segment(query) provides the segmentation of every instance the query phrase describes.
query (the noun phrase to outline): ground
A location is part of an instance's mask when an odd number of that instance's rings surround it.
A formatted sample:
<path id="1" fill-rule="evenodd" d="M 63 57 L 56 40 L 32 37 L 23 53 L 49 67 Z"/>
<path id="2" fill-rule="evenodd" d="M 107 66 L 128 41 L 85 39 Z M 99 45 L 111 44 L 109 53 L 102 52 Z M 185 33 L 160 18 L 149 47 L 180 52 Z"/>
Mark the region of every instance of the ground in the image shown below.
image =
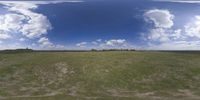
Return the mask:
<path id="1" fill-rule="evenodd" d="M 196 52 L 156 52 L 117 51 L 113 52 L 41 52 L 19 53 L 0 53 L 0 99 L 13 100 L 67 100 L 138 100 L 200 100 L 200 53 Z"/>

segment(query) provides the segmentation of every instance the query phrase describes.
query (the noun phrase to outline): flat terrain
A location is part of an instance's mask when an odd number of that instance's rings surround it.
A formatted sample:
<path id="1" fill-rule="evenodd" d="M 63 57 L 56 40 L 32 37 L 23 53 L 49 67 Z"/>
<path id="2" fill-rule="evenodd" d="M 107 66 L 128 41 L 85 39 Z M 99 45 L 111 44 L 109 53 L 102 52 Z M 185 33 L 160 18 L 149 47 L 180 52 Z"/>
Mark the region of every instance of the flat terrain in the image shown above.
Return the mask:
<path id="1" fill-rule="evenodd" d="M 200 53 L 196 52 L 186 53 L 182 52 L 122 52 L 118 51 L 119 52 L 48 52 L 17 53 L 5 53 L 7 54 L 0 53 L 0 99 L 15 100 L 87 100 L 200 100 Z"/>

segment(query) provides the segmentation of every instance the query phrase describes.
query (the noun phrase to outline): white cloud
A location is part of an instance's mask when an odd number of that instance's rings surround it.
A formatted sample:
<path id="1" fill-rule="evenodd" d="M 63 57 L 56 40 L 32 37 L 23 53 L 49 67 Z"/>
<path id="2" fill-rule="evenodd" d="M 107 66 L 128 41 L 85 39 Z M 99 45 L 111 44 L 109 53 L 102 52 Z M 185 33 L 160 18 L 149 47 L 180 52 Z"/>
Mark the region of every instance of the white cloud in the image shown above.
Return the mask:
<path id="1" fill-rule="evenodd" d="M 168 26 L 169 27 L 162 27 L 161 26 L 165 26 L 163 23 L 163 25 L 159 24 L 158 23 L 158 22 L 153 19 L 151 19 L 154 23 L 155 26 L 154 27 L 149 29 L 149 34 L 143 35 L 145 38 L 146 36 L 145 40 L 147 41 L 148 47 L 145 49 L 156 50 L 195 50 L 200 49 L 200 41 L 198 40 L 200 37 L 200 16 L 194 16 L 196 17 L 192 20 L 194 21 L 189 21 L 189 23 L 185 25 L 184 26 L 183 28 L 179 29 L 174 29 L 172 28 L 173 24 L 170 25 L 168 22 L 168 24 L 166 23 L 166 26 Z M 175 16 L 171 14 L 171 16 L 172 16 L 174 17 Z M 172 23 L 174 22 L 172 21 L 174 20 L 170 20 L 173 22 L 169 22 Z M 165 15 L 168 16 L 170 16 L 169 15 Z M 170 12 L 168 13 L 170 14 Z M 145 16 L 146 18 L 146 15 Z"/>
<path id="2" fill-rule="evenodd" d="M 171 2 L 184 3 L 200 3 L 200 1 L 198 0 L 154 0 L 154 1 L 167 2 Z"/>
<path id="3" fill-rule="evenodd" d="M 95 41 L 99 42 L 102 42 L 102 39 L 98 39 Z"/>
<path id="4" fill-rule="evenodd" d="M 8 39 L 13 38 L 11 36 L 3 31 L 0 30 L 0 40 L 3 39 Z"/>
<path id="5" fill-rule="evenodd" d="M 30 18 L 32 19 L 28 21 L 28 24 L 25 24 L 21 30 L 20 30 L 23 34 L 24 35 L 30 38 L 39 37 L 43 35 L 43 34 L 47 34 L 47 31 L 51 29 L 51 25 L 49 21 L 46 17 L 47 16 L 44 16 L 40 14 L 35 14 L 33 18 Z"/>
<path id="6" fill-rule="evenodd" d="M 0 3 L 4 8 L 8 10 L 6 14 L 0 15 L 0 39 L 8 39 L 13 38 L 22 42 L 27 38 L 34 40 L 37 40 L 34 38 L 38 38 L 37 39 L 45 36 L 48 32 L 48 31 L 52 29 L 52 26 L 50 22 L 46 16 L 40 13 L 35 12 L 34 10 L 38 8 L 39 5 L 46 4 L 52 4 L 68 2 L 76 3 L 77 2 L 84 2 L 81 0 L 45 0 L 41 1 L 35 0 L 31 1 L 26 0 L 23 1 L 19 0 L 11 1 L 5 0 L 3 1 L 1 0 Z M 41 43 L 44 45 L 53 45 L 53 47 L 57 48 L 58 47 L 63 47 L 60 45 L 54 45 L 46 40 L 46 42 Z"/>
<path id="7" fill-rule="evenodd" d="M 154 23 L 155 27 L 160 28 L 170 28 L 174 25 L 173 21 L 174 15 L 172 14 L 167 10 L 153 9 L 154 10 L 150 10 L 146 12 L 145 11 L 144 17 L 145 15 L 146 19 L 148 22 L 151 21 Z"/>
<path id="8" fill-rule="evenodd" d="M 182 30 L 183 29 L 175 29 L 177 30 L 170 29 L 156 28 L 154 29 L 150 29 L 148 34 L 142 34 L 142 39 L 149 42 L 155 42 L 160 43 L 172 41 L 175 41 L 187 39 L 187 37 Z"/>
<path id="9" fill-rule="evenodd" d="M 1 44 L 0 45 L 0 50 L 9 49 L 13 49 L 26 48 L 28 46 L 24 46 L 23 44 L 16 43 L 13 43 L 8 45 L 4 43 L 3 43 Z"/>
<path id="10" fill-rule="evenodd" d="M 102 41 L 102 39 L 97 39 L 97 40 L 90 42 L 94 45 L 97 45 L 101 43 Z"/>
<path id="11" fill-rule="evenodd" d="M 3 3 L 9 11 L 14 12 L 14 14 L 9 14 L 4 15 L 3 14 L 4 18 L 1 18 L 5 20 L 5 26 L 3 28 L 8 30 L 6 31 L 15 31 L 19 33 L 21 33 L 25 36 L 29 38 L 33 38 L 42 36 L 43 34 L 47 34 L 47 31 L 51 29 L 51 25 L 47 17 L 42 14 L 36 13 L 32 11 L 32 9 L 36 9 L 38 6 L 34 4 L 28 3 L 17 2 L 13 2 L 11 3 Z"/>
<path id="12" fill-rule="evenodd" d="M 143 35 L 143 39 L 148 40 L 151 42 L 155 42 L 160 43 L 171 41 L 179 39 L 183 39 L 184 37 L 183 32 L 182 34 L 182 29 L 172 29 L 172 27 L 174 24 L 173 20 L 174 16 L 174 15 L 169 12 L 168 10 L 155 9 L 154 10 L 150 10 L 146 12 L 145 11 L 144 17 L 145 15 L 145 21 L 146 19 L 149 23 L 149 21 L 153 21 L 154 25 L 153 27 L 148 30 L 148 34 L 141 34 Z"/>
<path id="13" fill-rule="evenodd" d="M 194 20 L 189 23 L 186 25 L 185 24 L 185 29 L 186 35 L 190 36 L 191 37 L 195 37 L 200 38 L 200 16 L 195 16 Z"/>
<path id="14" fill-rule="evenodd" d="M 20 38 L 19 41 L 23 42 L 27 39 L 24 38 Z"/>
<path id="15" fill-rule="evenodd" d="M 154 27 L 149 29 L 149 33 L 142 36 L 146 37 L 145 40 L 147 41 L 148 47 L 145 49 L 158 50 L 189 50 L 200 49 L 200 41 L 191 40 L 190 37 L 200 37 L 200 17 L 196 17 L 195 23 L 190 23 L 185 26 L 185 31 L 182 29 L 172 29 L 172 27 L 174 23 L 173 21 L 174 15 L 172 14 L 167 10 L 150 10 L 145 13 L 145 17 L 149 17 L 149 20 L 152 20 L 155 26 Z M 158 18 L 159 16 L 158 11 L 159 13 L 160 11 L 164 13 L 165 11 L 165 14 L 160 14 L 162 15 L 161 17 L 163 18 Z M 151 12 L 152 13 L 149 13 L 147 12 Z M 156 12 L 158 13 L 154 13 Z M 161 20 L 163 21 L 160 21 Z"/>
<path id="16" fill-rule="evenodd" d="M 48 38 L 44 37 L 43 37 L 39 39 L 38 42 L 42 48 L 43 47 L 52 48 L 54 46 L 53 43 L 50 42 Z"/>
<path id="17" fill-rule="evenodd" d="M 174 30 L 173 34 L 170 36 L 174 37 L 172 38 L 176 40 L 177 39 L 184 39 L 186 37 L 182 34 L 182 30 L 180 29 L 176 29 L 178 30 Z"/>
<path id="18" fill-rule="evenodd" d="M 126 44 L 126 40 L 124 39 L 113 39 L 106 41 L 106 44 L 104 45 L 111 46 L 124 46 Z"/>
<path id="19" fill-rule="evenodd" d="M 169 41 L 169 35 L 167 34 L 165 29 L 161 28 L 154 28 L 156 29 L 151 29 L 150 32 L 150 34 L 148 34 L 148 39 L 154 41 L 158 41 L 162 42 Z"/>
<path id="20" fill-rule="evenodd" d="M 88 42 L 80 42 L 82 43 L 77 43 L 76 46 L 79 47 L 86 47 L 87 43 Z"/>
<path id="21" fill-rule="evenodd" d="M 98 49 L 112 49 L 127 48 L 131 48 L 131 47 L 127 42 L 125 39 L 112 39 L 103 41 L 102 39 L 96 39 L 95 41 L 89 42 L 85 42 L 77 43 L 76 46 L 79 47 L 83 47 L 89 49 L 95 49 L 93 48 Z"/>
<path id="22" fill-rule="evenodd" d="M 57 44 L 59 45 L 55 45 L 54 48 L 57 49 L 63 49 L 67 48 L 63 45 Z"/>
<path id="23" fill-rule="evenodd" d="M 172 42 L 167 42 L 159 44 L 160 45 L 153 44 L 149 44 L 149 46 L 145 49 L 152 50 L 200 50 L 200 41 L 170 41 Z"/>
<path id="24" fill-rule="evenodd" d="M 123 39 L 111 39 L 107 40 L 97 39 L 97 40 L 90 42 L 92 41 L 87 42 L 89 41 L 77 43 L 76 46 L 79 47 L 78 49 L 82 48 L 90 50 L 91 49 L 99 49 L 97 50 L 106 49 L 134 49 L 137 47 L 133 45 L 128 43 L 127 40 Z"/>
<path id="25" fill-rule="evenodd" d="M 173 25 L 174 24 L 173 21 L 174 15 L 169 12 L 168 10 L 154 9 L 152 10 L 146 11 L 144 15 L 146 21 L 149 22 L 153 22 L 154 24 L 153 28 L 150 28 L 149 30 L 149 34 L 145 35 L 143 34 L 145 37 L 144 38 L 151 41 L 161 42 L 165 42 L 170 40 L 170 35 L 171 37 L 173 32 L 169 32 L 171 31 L 170 29 Z"/>
<path id="26" fill-rule="evenodd" d="M 67 48 L 64 46 L 59 44 L 55 44 L 49 41 L 49 39 L 45 37 L 41 37 L 38 41 L 40 48 L 38 49 L 63 49 Z M 31 44 L 34 46 L 35 44 L 36 43 Z"/>
<path id="27" fill-rule="evenodd" d="M 1 0 L 0 3 L 4 3 L 4 4 L 8 3 L 6 4 L 11 3 L 20 4 L 24 3 L 28 3 L 37 5 L 40 4 L 40 5 L 43 4 L 54 4 L 67 2 L 76 3 L 81 2 L 85 2 L 82 0 L 9 0 L 11 1 L 5 0 Z"/>
<path id="28" fill-rule="evenodd" d="M 127 40 L 125 39 L 109 39 L 111 40 L 106 40 L 103 42 L 99 44 L 97 48 L 100 49 L 136 49 L 136 46 L 132 44 L 129 44 Z M 138 50 L 138 47 L 137 48 Z"/>
<path id="29" fill-rule="evenodd" d="M 91 43 L 94 45 L 98 45 L 98 42 L 94 41 Z"/>
<path id="30" fill-rule="evenodd" d="M 8 39 L 12 38 L 13 34 L 14 33 L 18 31 L 19 31 L 22 26 L 23 21 L 22 23 L 22 21 L 26 18 L 22 15 L 16 14 L 12 14 L 8 13 L 10 14 L 0 15 L 0 39 Z"/>
<path id="31" fill-rule="evenodd" d="M 25 16 L 17 14 L 6 14 L 4 15 L 0 15 L 0 30 L 5 32 L 18 31 L 21 27 L 23 23 L 22 21 L 25 20 Z"/>

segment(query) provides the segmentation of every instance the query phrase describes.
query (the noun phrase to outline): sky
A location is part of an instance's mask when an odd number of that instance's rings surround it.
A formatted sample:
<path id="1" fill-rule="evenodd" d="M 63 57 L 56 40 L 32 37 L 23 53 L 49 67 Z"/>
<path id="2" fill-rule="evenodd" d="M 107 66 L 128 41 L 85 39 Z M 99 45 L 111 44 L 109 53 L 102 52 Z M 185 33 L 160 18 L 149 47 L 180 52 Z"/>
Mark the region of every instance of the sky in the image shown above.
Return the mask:
<path id="1" fill-rule="evenodd" d="M 78 50 L 101 49 L 126 49 L 149 50 L 200 50 L 200 0 L 34 0 L 28 0 L 24 1 L 18 0 L 0 0 L 0 50 L 9 49 L 28 48 L 40 50 Z"/>

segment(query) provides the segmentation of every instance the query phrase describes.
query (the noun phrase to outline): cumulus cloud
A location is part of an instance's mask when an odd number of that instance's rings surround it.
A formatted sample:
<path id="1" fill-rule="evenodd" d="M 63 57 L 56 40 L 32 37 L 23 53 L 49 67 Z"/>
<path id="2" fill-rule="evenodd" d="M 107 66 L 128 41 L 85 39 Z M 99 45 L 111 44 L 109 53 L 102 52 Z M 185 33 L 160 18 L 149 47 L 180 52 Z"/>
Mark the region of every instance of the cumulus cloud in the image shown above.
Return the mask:
<path id="1" fill-rule="evenodd" d="M 99 46 L 100 49 L 123 49 L 121 48 L 126 49 L 136 49 L 137 47 L 137 49 L 139 48 L 134 45 L 129 43 L 128 42 L 126 39 L 109 39 L 111 40 L 106 40 L 100 43 Z"/>
<path id="2" fill-rule="evenodd" d="M 185 37 L 182 32 L 182 29 L 177 29 L 173 31 L 173 35 L 172 33 L 171 35 L 174 40 L 179 39 L 184 39 Z"/>
<path id="3" fill-rule="evenodd" d="M 154 26 L 149 29 L 149 33 L 146 35 L 144 35 L 144 38 L 151 41 L 160 42 L 164 42 L 169 41 L 171 37 L 176 37 L 177 35 L 177 34 L 175 35 L 173 31 L 172 29 L 171 31 L 171 28 L 174 24 L 173 20 L 174 16 L 174 15 L 169 12 L 171 11 L 159 9 L 152 9 L 154 10 L 149 10 L 144 13 L 144 15 L 145 19 L 148 23 L 153 22 Z"/>
<path id="4" fill-rule="evenodd" d="M 15 33 L 17 30 L 18 32 L 21 27 L 23 22 L 22 22 L 25 18 L 24 16 L 16 14 L 7 14 L 3 15 L 0 15 L 0 39 L 8 39 L 12 38 L 12 33 Z"/>
<path id="5" fill-rule="evenodd" d="M 93 46 L 94 45 L 98 45 L 98 42 L 94 41 L 92 41 Z"/>
<path id="6" fill-rule="evenodd" d="M 98 39 L 94 41 L 92 41 L 93 46 L 94 45 L 97 45 L 101 43 L 102 41 L 102 39 Z"/>
<path id="7" fill-rule="evenodd" d="M 126 40 L 124 39 L 116 39 L 104 40 L 104 41 L 101 39 L 97 39 L 94 41 L 90 41 L 77 43 L 76 46 L 78 47 L 90 49 L 94 48 L 97 49 L 114 49 L 128 47 L 128 44 Z"/>
<path id="8" fill-rule="evenodd" d="M 200 16 L 195 16 L 195 17 L 192 22 L 191 22 L 186 25 L 185 24 L 185 29 L 186 35 L 190 36 L 191 37 L 195 37 L 200 38 Z"/>
<path id="9" fill-rule="evenodd" d="M 148 23 L 152 21 L 154 24 L 154 26 L 150 27 L 148 30 L 148 34 L 142 34 L 146 40 L 148 40 L 156 42 L 165 42 L 179 39 L 183 39 L 185 38 L 185 34 L 184 36 L 182 29 L 174 29 L 172 28 L 174 24 L 173 19 L 175 17 L 169 10 L 155 9 L 157 10 L 153 9 L 155 10 L 150 10 L 144 13 L 145 18 L 144 18 Z M 167 14 L 161 14 L 163 18 L 159 18 L 159 14 L 158 12 L 163 12 L 161 13 L 165 12 Z M 153 12 L 157 12 L 158 13 L 151 13 Z"/>
<path id="10" fill-rule="evenodd" d="M 200 48 L 200 41 L 172 41 L 168 42 L 162 43 L 158 45 L 154 44 L 148 44 L 150 45 L 146 48 L 144 49 L 153 50 L 199 50 Z"/>
<path id="11" fill-rule="evenodd" d="M 16 49 L 21 48 L 25 48 L 28 47 L 22 44 L 17 43 L 13 43 L 8 45 L 3 42 L 0 44 L 0 50 L 7 49 Z"/>
<path id="12" fill-rule="evenodd" d="M 200 3 L 200 1 L 198 0 L 153 0 L 155 1 L 166 2 L 170 2 L 183 3 Z"/>
<path id="13" fill-rule="evenodd" d="M 148 10 L 144 15 L 145 15 L 145 20 L 146 20 L 149 22 L 150 19 L 154 24 L 154 26 L 149 29 L 148 34 L 142 36 L 146 37 L 145 40 L 146 40 L 148 45 L 147 49 L 156 50 L 195 50 L 200 49 L 200 40 L 199 42 L 200 34 L 200 16 L 195 16 L 192 21 L 190 21 L 185 25 L 183 25 L 184 27 L 180 29 L 176 29 L 172 28 L 173 24 L 173 21 L 174 15 L 169 12 L 169 11 L 166 10 L 164 11 L 169 13 L 164 15 L 169 17 L 160 16 L 164 18 L 166 20 L 164 21 L 158 21 L 161 19 L 153 16 L 157 16 L 157 14 L 153 15 L 147 12 L 152 12 L 152 10 Z M 146 17 L 149 17 L 148 21 L 146 18 Z M 168 16 L 170 15 L 171 17 Z M 161 11 L 160 9 L 159 11 Z M 172 22 L 170 22 L 171 20 Z M 149 14 L 151 15 L 148 15 Z M 169 24 L 170 23 L 172 24 Z"/>
<path id="14" fill-rule="evenodd" d="M 157 10 L 150 10 L 146 12 L 145 13 L 145 20 L 147 20 L 147 22 L 152 21 L 154 24 L 154 26 L 149 29 L 148 34 L 144 35 L 143 35 L 147 41 L 148 46 L 147 49 L 160 50 L 179 50 L 189 48 L 189 49 L 193 49 L 196 47 L 198 47 L 199 43 L 198 41 L 191 41 L 188 36 L 193 36 L 197 37 L 198 35 L 198 30 L 200 33 L 200 27 L 198 27 L 198 26 L 200 22 L 197 16 L 195 23 L 196 24 L 189 24 L 185 26 L 185 33 L 183 29 L 173 29 L 172 27 L 174 24 L 173 20 L 174 16 L 174 15 L 169 12 L 171 11 L 165 10 L 161 10 L 155 9 Z M 159 16 L 160 15 L 162 16 Z"/>
<path id="15" fill-rule="evenodd" d="M 126 40 L 124 39 L 113 39 L 106 41 L 105 45 L 110 46 L 124 46 L 126 44 Z"/>
<path id="16" fill-rule="evenodd" d="M 11 36 L 7 34 L 0 34 L 0 39 L 7 39 L 11 38 Z"/>
<path id="17" fill-rule="evenodd" d="M 11 2 L 6 3 L 4 2 L 0 2 L 0 3 L 4 4 L 9 11 L 14 12 L 15 13 L 9 14 L 1 15 L 0 20 L 1 20 L 0 22 L 3 23 L 2 29 L 1 27 L 0 29 L 3 31 L 7 32 L 11 32 L 15 31 L 16 32 L 21 33 L 25 36 L 29 38 L 32 38 L 39 37 L 42 35 L 47 33 L 47 31 L 51 29 L 51 25 L 47 17 L 42 14 L 37 13 L 32 11 L 32 9 L 36 9 L 38 6 L 34 4 L 29 3 L 15 2 Z"/>
<path id="18" fill-rule="evenodd" d="M 77 43 L 76 46 L 79 47 L 86 47 L 87 43 L 88 42 L 80 42 L 82 43 Z"/>
<path id="19" fill-rule="evenodd" d="M 4 39 L 2 40 L 13 38 L 11 36 L 3 31 L 0 30 L 0 40 L 1 40 Z"/>
<path id="20" fill-rule="evenodd" d="M 98 39 L 95 41 L 99 42 L 102 42 L 102 39 Z"/>
<path id="21" fill-rule="evenodd" d="M 164 42 L 169 40 L 169 35 L 167 34 L 165 29 L 159 28 L 154 28 L 156 29 L 151 29 L 150 32 L 150 34 L 148 34 L 148 39 L 153 41 L 157 41 Z"/>
<path id="22" fill-rule="evenodd" d="M 39 39 L 38 43 L 43 47 L 53 47 L 53 43 L 50 42 L 48 38 L 44 37 L 43 37 Z"/>
<path id="23" fill-rule="evenodd" d="M 66 47 L 64 46 L 59 44 L 55 44 L 49 41 L 49 39 L 45 37 L 41 37 L 38 41 L 40 48 L 38 49 L 63 49 Z M 33 45 L 35 45 L 34 43 Z"/>
<path id="24" fill-rule="evenodd" d="M 14 39 L 21 41 L 22 43 L 24 39 L 27 38 L 35 40 L 36 39 L 40 39 L 40 38 L 45 36 L 48 32 L 48 31 L 52 29 L 52 26 L 50 22 L 46 16 L 40 13 L 35 12 L 34 10 L 38 8 L 39 5 L 46 4 L 53 4 L 67 2 L 84 2 L 80 0 L 45 0 L 41 1 L 35 0 L 30 1 L 26 0 L 22 1 L 23 0 L 10 1 L 6 0 L 4 1 L 0 1 L 0 4 L 6 9 L 8 13 L 0 15 L 0 39 L 7 39 L 16 38 Z M 50 41 L 48 44 L 47 40 L 45 40 L 47 41 L 42 43 L 50 46 L 51 45 Z"/>
<path id="25" fill-rule="evenodd" d="M 7 0 L 1 0 L 0 3 L 5 3 L 3 4 L 8 3 L 16 3 L 14 4 L 19 3 L 20 4 L 24 3 L 28 3 L 37 5 L 40 4 L 40 5 L 43 4 L 54 4 L 68 2 L 76 3 L 77 2 L 85 2 L 82 0 L 9 0 L 11 1 Z"/>
<path id="26" fill-rule="evenodd" d="M 21 21 L 25 20 L 25 16 L 17 14 L 7 14 L 3 15 L 0 15 L 0 23 L 1 27 L 0 25 L 0 30 L 5 32 L 8 33 L 6 32 L 18 31 L 22 26 L 23 22 Z"/>
<path id="27" fill-rule="evenodd" d="M 172 14 L 167 10 L 153 9 L 154 10 L 150 10 L 146 12 L 145 12 L 144 16 L 145 16 L 147 21 L 152 21 L 154 23 L 155 27 L 162 28 L 170 28 L 174 25 L 173 21 L 174 15 Z"/>
<path id="28" fill-rule="evenodd" d="M 77 43 L 76 46 L 79 47 L 86 49 L 100 49 L 98 50 L 105 49 L 123 49 L 121 48 L 126 49 L 134 49 L 137 47 L 132 44 L 129 44 L 127 40 L 125 39 L 113 39 L 105 40 L 101 39 L 97 39 L 94 41 L 89 41 Z M 138 46 L 137 48 L 139 48 Z"/>
<path id="29" fill-rule="evenodd" d="M 19 41 L 23 42 L 27 39 L 24 38 L 20 38 Z"/>

